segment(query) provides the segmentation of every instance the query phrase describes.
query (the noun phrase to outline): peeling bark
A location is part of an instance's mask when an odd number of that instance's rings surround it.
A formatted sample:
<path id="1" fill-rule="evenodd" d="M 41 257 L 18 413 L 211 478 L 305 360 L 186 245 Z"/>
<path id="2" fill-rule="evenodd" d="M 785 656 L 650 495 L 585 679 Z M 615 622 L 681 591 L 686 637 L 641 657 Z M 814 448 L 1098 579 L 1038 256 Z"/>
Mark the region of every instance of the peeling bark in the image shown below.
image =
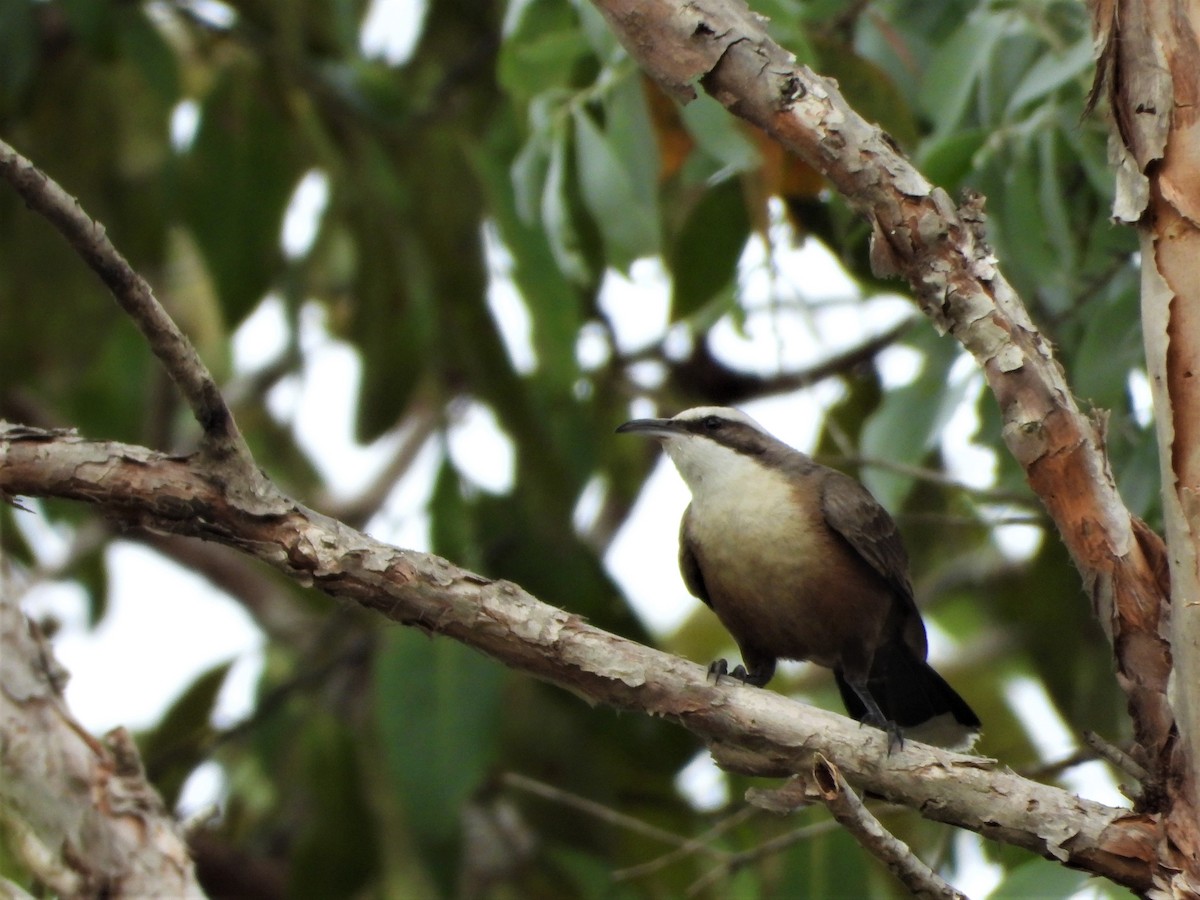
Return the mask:
<path id="1" fill-rule="evenodd" d="M 1159 447 L 1170 578 L 1170 611 L 1162 629 L 1170 639 L 1174 669 L 1169 696 L 1180 734 L 1164 785 L 1168 810 L 1167 836 L 1196 873 L 1200 868 L 1200 658 L 1200 269 L 1196 266 L 1200 255 L 1200 3 L 1195 0 L 1140 2 L 1105 0 L 1093 4 L 1093 20 L 1099 54 L 1093 97 L 1106 94 L 1113 121 L 1111 144 L 1119 162 L 1114 216 L 1139 228 L 1143 263 L 1142 320 Z M 1200 876 L 1193 874 L 1191 888 L 1200 893 Z"/>
<path id="2" fill-rule="evenodd" d="M 7 591 L 0 590 L 0 820 L 24 865 L 55 893 L 67 898 L 202 898 L 189 854 L 176 823 L 145 776 L 131 736 L 121 728 L 97 742 L 70 714 L 60 694 L 66 677 L 34 625 L 24 617 Z"/>

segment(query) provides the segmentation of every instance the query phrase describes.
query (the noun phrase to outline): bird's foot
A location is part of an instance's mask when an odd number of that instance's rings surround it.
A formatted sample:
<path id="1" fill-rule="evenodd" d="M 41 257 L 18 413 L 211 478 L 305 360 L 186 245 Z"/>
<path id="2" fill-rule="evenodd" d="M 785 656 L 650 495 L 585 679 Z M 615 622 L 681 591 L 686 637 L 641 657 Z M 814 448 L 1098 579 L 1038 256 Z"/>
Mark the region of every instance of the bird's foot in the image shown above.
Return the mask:
<path id="1" fill-rule="evenodd" d="M 897 751 L 902 751 L 904 746 L 903 730 L 896 722 L 869 713 L 860 721 L 860 725 L 867 725 L 883 731 L 888 735 L 888 756 Z"/>
<path id="2" fill-rule="evenodd" d="M 740 664 L 730 671 L 727 662 L 723 657 L 711 663 L 708 668 L 707 675 L 709 683 L 718 684 L 723 676 L 745 683 L 749 681 L 750 677 L 745 667 Z"/>

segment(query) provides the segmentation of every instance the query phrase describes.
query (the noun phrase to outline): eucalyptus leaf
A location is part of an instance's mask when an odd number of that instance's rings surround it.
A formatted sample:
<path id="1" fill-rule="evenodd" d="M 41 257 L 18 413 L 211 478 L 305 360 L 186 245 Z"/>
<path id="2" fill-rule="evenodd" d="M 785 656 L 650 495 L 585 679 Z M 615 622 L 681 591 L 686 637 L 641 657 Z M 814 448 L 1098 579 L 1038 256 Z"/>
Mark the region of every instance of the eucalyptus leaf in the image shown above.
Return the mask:
<path id="1" fill-rule="evenodd" d="M 604 240 L 609 260 L 617 268 L 626 272 L 634 260 L 655 252 L 658 246 L 657 212 L 655 206 L 655 193 L 635 184 L 633 177 L 612 145 L 607 134 L 601 131 L 584 110 L 577 108 L 574 113 L 576 158 L 583 199 Z"/>

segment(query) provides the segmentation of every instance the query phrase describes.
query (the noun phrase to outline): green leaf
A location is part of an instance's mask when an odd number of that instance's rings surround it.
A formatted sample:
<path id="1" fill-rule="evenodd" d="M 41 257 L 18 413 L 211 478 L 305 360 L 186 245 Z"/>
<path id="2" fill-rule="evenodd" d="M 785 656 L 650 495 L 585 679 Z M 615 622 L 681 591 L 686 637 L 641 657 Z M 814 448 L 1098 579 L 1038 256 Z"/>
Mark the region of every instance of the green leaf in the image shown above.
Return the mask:
<path id="1" fill-rule="evenodd" d="M 659 236 L 658 186 L 660 167 L 659 147 L 649 112 L 643 79 L 640 73 L 627 67 L 622 76 L 618 77 L 605 94 L 603 102 L 604 132 L 608 143 L 628 175 L 633 191 L 653 221 L 656 246 Z"/>
<path id="2" fill-rule="evenodd" d="M 1079 40 L 1061 52 L 1047 52 L 1037 58 L 1036 62 L 1027 70 L 1008 101 L 1007 112 L 1010 116 L 1016 114 L 1024 106 L 1042 99 L 1073 80 L 1079 80 L 1093 66 L 1093 49 L 1090 35 L 1085 33 Z"/>
<path id="3" fill-rule="evenodd" d="M 922 108 L 935 124 L 935 133 L 941 136 L 948 134 L 960 124 L 967 114 L 972 99 L 979 86 L 979 79 L 988 63 L 993 50 L 1004 34 L 1001 24 L 994 16 L 981 13 L 965 21 L 953 36 L 938 48 L 924 75 L 919 97 Z"/>
<path id="4" fill-rule="evenodd" d="M 573 137 L 570 119 L 559 122 L 554 129 L 541 201 L 541 217 L 551 249 L 560 268 L 569 279 L 582 284 L 592 280 L 592 270 L 584 244 L 586 239 L 582 231 L 576 206 L 578 199 L 575 194 L 575 186 L 571 177 L 571 164 Z"/>
<path id="5" fill-rule="evenodd" d="M 536 225 L 540 223 L 541 206 L 549 168 L 550 149 L 552 144 L 551 135 L 548 131 L 539 129 L 532 133 L 513 160 L 510 170 L 516 210 L 522 221 L 528 225 Z"/>
<path id="6" fill-rule="evenodd" d="M 288 793 L 302 813 L 303 827 L 290 854 L 288 897 L 302 900 L 358 896 L 377 874 L 379 855 L 376 819 L 367 797 L 374 797 L 377 787 L 367 785 L 359 755 L 363 750 L 363 738 L 327 712 L 321 712 L 305 723 L 303 731 L 292 739 L 300 743 L 302 766 L 298 782 L 287 786 Z"/>
<path id="7" fill-rule="evenodd" d="M 656 194 L 652 187 L 635 183 L 632 174 L 609 142 L 608 135 L 601 131 L 583 109 L 577 107 L 574 112 L 576 158 L 582 197 L 604 240 L 608 262 L 623 271 L 627 271 L 630 264 L 638 258 L 657 252 L 658 238 Z"/>
<path id="8" fill-rule="evenodd" d="M 920 155 L 920 169 L 930 181 L 953 193 L 974 170 L 976 155 L 987 141 L 988 132 L 982 129 L 972 128 L 936 136 L 924 146 Z"/>
<path id="9" fill-rule="evenodd" d="M 1091 877 L 1088 873 L 1072 870 L 1045 860 L 1033 859 L 1009 871 L 1001 882 L 988 896 L 988 900 L 1025 900 L 1032 897 L 1048 900 L 1056 898 L 1068 898 L 1082 889 Z"/>
<path id="10" fill-rule="evenodd" d="M 305 167 L 291 128 L 256 80 L 252 69 L 230 66 L 204 101 L 197 135 L 182 165 L 181 209 L 210 267 L 230 326 L 238 324 L 253 308 L 283 267 L 280 234 L 286 204 Z"/>
<path id="11" fill-rule="evenodd" d="M 157 726 L 139 741 L 148 776 L 161 793 L 169 809 L 175 805 L 184 782 L 196 765 L 205 758 L 213 731 L 211 723 L 212 714 L 226 677 L 232 665 L 231 660 L 217 665 L 200 674 L 193 682 L 170 706 Z"/>
<path id="12" fill-rule="evenodd" d="M 1140 331 L 1129 326 L 1137 319 L 1139 310 L 1138 277 L 1131 269 L 1122 269 L 1098 295 L 1083 307 L 1083 332 L 1072 357 L 1073 390 L 1079 398 L 1104 409 L 1119 409 L 1124 407 L 1130 369 L 1141 365 L 1144 353 Z"/>
<path id="13" fill-rule="evenodd" d="M 120 52 L 138 67 L 150 88 L 156 92 L 163 101 L 173 104 L 178 98 L 180 90 L 178 65 L 176 57 L 158 29 L 147 19 L 144 7 L 123 9 L 118 7 L 119 14 L 117 36 Z"/>
<path id="14" fill-rule="evenodd" d="M 27 0 L 0 0 L 0 111 L 14 105 L 29 84 L 36 69 L 41 38 L 34 14 L 35 6 Z"/>
<path id="15" fill-rule="evenodd" d="M 580 30 L 575 12 L 568 4 L 546 0 L 535 0 L 526 5 L 499 54 L 497 73 L 501 86 L 520 103 L 527 103 L 535 97 L 549 92 L 582 86 L 589 74 L 585 64 L 590 61 L 594 65 L 585 36 Z"/>
<path id="16" fill-rule="evenodd" d="M 1078 255 L 1074 238 L 1075 230 L 1068 206 L 1070 192 L 1065 188 L 1063 167 L 1059 165 L 1060 144 L 1055 130 L 1051 128 L 1040 132 L 1037 140 L 1039 179 L 1039 204 L 1041 211 L 1040 224 L 1057 258 L 1057 267 L 1054 287 L 1059 287 L 1066 291 L 1070 274 L 1078 271 Z M 1064 312 L 1068 304 L 1073 301 L 1073 296 L 1068 296 L 1059 307 L 1050 307 L 1056 312 Z"/>
<path id="17" fill-rule="evenodd" d="M 1118 484 L 1122 498 L 1132 513 L 1148 521 L 1154 526 L 1161 517 L 1161 474 L 1156 431 L 1153 425 L 1135 431 L 1133 447 L 1118 474 Z"/>
<path id="18" fill-rule="evenodd" d="M 759 166 L 760 156 L 757 149 L 747 135 L 743 125 L 716 100 L 704 92 L 682 108 L 680 114 L 697 147 L 726 170 L 734 172 L 751 171 Z"/>
<path id="19" fill-rule="evenodd" d="M 482 185 L 502 240 L 513 259 L 512 277 L 529 309 L 540 375 L 548 381 L 551 390 L 567 392 L 578 378 L 579 369 L 575 353 L 575 342 L 582 320 L 579 290 L 566 279 L 556 263 L 545 233 L 522 219 L 518 212 L 513 182 L 494 155 L 481 150 L 470 154 L 473 167 Z"/>
<path id="20" fill-rule="evenodd" d="M 671 320 L 678 321 L 696 314 L 721 293 L 729 290 L 735 282 L 738 264 L 751 231 L 751 224 L 741 178 L 731 177 L 709 189 L 690 212 L 672 248 L 668 262 L 672 277 Z"/>
<path id="21" fill-rule="evenodd" d="M 978 101 L 978 117 L 981 122 L 992 125 L 1007 121 L 1006 114 L 1008 103 L 1020 80 L 1046 50 L 1044 42 L 1028 28 L 1004 27 L 1002 36 L 995 46 L 980 74 Z"/>
<path id="22" fill-rule="evenodd" d="M 475 651 L 450 640 L 430 638 L 412 629 L 393 629 L 385 633 L 375 667 L 373 699 L 384 747 L 386 767 L 404 805 L 412 828 L 427 842 L 449 842 L 457 833 L 462 804 L 477 789 L 496 756 L 502 713 L 504 668 Z"/>

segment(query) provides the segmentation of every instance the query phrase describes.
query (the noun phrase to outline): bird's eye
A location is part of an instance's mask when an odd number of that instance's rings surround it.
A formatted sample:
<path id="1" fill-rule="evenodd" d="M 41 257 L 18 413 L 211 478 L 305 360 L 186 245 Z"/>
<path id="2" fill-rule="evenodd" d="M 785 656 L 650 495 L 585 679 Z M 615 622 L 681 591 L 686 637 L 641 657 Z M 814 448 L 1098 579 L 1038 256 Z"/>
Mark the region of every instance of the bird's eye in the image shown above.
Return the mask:
<path id="1" fill-rule="evenodd" d="M 723 421 L 720 417 L 713 415 L 703 418 L 703 426 L 708 430 L 712 431 L 717 430 L 723 426 Z"/>

